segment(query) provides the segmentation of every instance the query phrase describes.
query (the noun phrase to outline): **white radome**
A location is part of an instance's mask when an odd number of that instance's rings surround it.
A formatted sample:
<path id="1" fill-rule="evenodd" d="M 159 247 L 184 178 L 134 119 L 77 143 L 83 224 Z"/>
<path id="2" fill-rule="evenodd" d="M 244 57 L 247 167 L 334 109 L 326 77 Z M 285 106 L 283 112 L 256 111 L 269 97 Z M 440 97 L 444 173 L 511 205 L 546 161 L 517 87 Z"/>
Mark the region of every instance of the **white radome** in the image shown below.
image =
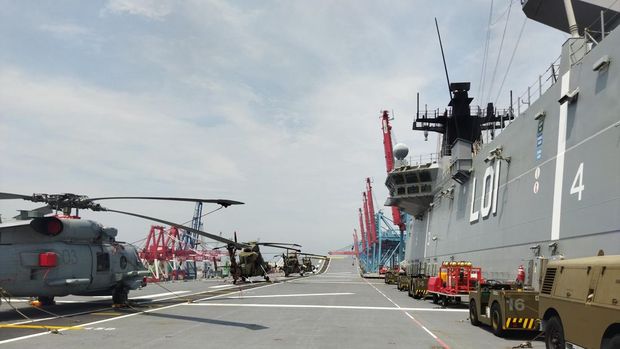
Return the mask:
<path id="1" fill-rule="evenodd" d="M 401 143 L 399 143 L 394 146 L 393 151 L 394 157 L 398 160 L 404 160 L 406 156 L 407 156 L 409 152 L 409 148 L 405 144 Z"/>

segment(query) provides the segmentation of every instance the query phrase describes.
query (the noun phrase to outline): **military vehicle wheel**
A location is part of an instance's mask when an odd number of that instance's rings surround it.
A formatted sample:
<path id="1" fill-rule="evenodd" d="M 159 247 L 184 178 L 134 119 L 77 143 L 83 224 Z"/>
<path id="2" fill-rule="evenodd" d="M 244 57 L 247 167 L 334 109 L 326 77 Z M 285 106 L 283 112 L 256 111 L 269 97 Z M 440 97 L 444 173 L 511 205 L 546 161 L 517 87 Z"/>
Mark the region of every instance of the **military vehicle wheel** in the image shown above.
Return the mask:
<path id="1" fill-rule="evenodd" d="M 612 336 L 614 337 L 608 338 L 604 338 L 602 342 L 601 349 L 611 349 L 620 348 L 620 333 L 619 333 Z"/>
<path id="2" fill-rule="evenodd" d="M 546 348 L 557 349 L 565 349 L 565 339 L 562 324 L 560 318 L 556 316 L 552 316 L 551 318 L 546 321 L 545 328 L 545 340 Z"/>
<path id="3" fill-rule="evenodd" d="M 475 300 L 471 299 L 473 300 L 470 300 L 469 308 L 469 312 L 470 322 L 473 326 L 479 326 L 480 324 L 479 319 L 478 321 L 477 310 Z"/>
<path id="4" fill-rule="evenodd" d="M 433 299 L 432 297 L 432 302 L 435 304 L 439 304 L 439 296 L 436 294 L 434 294 L 432 295 Z"/>
<path id="5" fill-rule="evenodd" d="M 114 292 L 112 296 L 113 304 L 126 304 L 128 301 L 128 296 L 129 290 L 124 287 L 117 287 Z"/>
<path id="6" fill-rule="evenodd" d="M 442 296 L 441 299 L 441 305 L 442 307 L 446 307 L 448 306 L 450 302 L 450 298 L 446 296 Z"/>
<path id="7" fill-rule="evenodd" d="M 52 296 L 40 296 L 36 299 L 40 302 L 41 306 L 48 306 L 55 305 L 54 297 Z"/>
<path id="8" fill-rule="evenodd" d="M 413 281 L 409 283 L 408 296 L 411 297 L 415 298 L 413 287 Z"/>
<path id="9" fill-rule="evenodd" d="M 498 304 L 494 303 L 491 308 L 492 328 L 495 335 L 499 337 L 502 337 L 504 333 L 503 324 L 503 319 L 501 314 L 501 310 Z"/>

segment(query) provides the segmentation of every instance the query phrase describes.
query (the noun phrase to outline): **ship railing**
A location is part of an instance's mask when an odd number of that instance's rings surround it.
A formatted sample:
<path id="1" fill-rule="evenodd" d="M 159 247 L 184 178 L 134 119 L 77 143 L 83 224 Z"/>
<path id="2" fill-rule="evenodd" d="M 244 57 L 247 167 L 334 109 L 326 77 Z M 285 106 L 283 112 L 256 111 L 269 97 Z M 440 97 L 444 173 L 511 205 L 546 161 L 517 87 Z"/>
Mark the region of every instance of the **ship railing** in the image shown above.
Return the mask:
<path id="1" fill-rule="evenodd" d="M 600 12 L 600 17 L 584 28 L 584 40 L 579 40 L 569 46 L 569 61 L 571 65 L 575 64 L 581 61 L 585 55 L 588 53 L 614 29 L 620 20 L 617 12 L 610 16 L 606 15 L 609 10 L 605 9 Z M 531 104 L 539 98 L 546 91 L 557 82 L 558 78 L 559 66 L 561 56 L 559 56 L 543 74 L 539 75 L 538 80 L 529 86 L 525 92 L 517 99 L 517 116 L 519 116 L 527 110 Z"/>
<path id="2" fill-rule="evenodd" d="M 517 97 L 517 117 L 523 114 L 529 107 L 534 102 L 545 92 L 557 82 L 559 69 L 560 60 L 561 56 L 559 56 L 547 69 L 543 74 L 540 74 L 535 82 L 528 86 L 526 91 L 521 96 Z"/>
<path id="3" fill-rule="evenodd" d="M 427 119 L 430 115 L 428 122 L 433 122 L 433 119 L 436 119 L 437 117 L 446 115 L 448 117 L 453 117 L 453 112 L 451 106 L 443 109 L 437 108 L 430 110 L 425 111 L 416 121 L 422 123 L 424 126 L 425 120 L 424 118 L 426 115 Z M 487 106 L 470 105 L 470 111 L 471 115 L 475 115 L 479 117 L 487 117 Z M 510 108 L 497 108 L 495 106 L 493 111 L 494 115 L 506 115 L 510 112 Z"/>
<path id="4" fill-rule="evenodd" d="M 618 12 L 612 11 L 609 14 L 610 9 L 616 2 L 615 0 L 609 7 L 600 11 L 600 16 L 596 19 L 589 25 L 584 28 L 584 36 L 588 42 L 588 43 L 592 45 L 588 48 L 595 46 L 607 36 L 610 32 L 616 28 L 620 19 Z"/>
<path id="5" fill-rule="evenodd" d="M 440 158 L 440 153 L 429 153 L 425 154 L 421 154 L 409 156 L 407 161 L 409 166 L 416 166 L 425 165 L 431 163 L 437 163 L 439 158 Z"/>

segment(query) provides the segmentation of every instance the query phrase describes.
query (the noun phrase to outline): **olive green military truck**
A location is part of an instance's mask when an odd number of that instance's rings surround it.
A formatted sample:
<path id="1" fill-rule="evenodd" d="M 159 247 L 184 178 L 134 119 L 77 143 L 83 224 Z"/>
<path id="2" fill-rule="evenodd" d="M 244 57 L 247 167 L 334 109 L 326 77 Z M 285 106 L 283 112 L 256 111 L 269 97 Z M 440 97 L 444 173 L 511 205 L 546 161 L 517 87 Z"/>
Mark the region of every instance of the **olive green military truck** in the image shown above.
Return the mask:
<path id="1" fill-rule="evenodd" d="M 589 348 L 616 349 L 620 347 L 620 255 L 613 256 L 601 256 L 564 260 L 550 261 L 546 267 L 543 282 L 541 286 L 539 298 L 539 316 L 542 320 L 542 328 L 545 333 L 546 348 Z"/>
<path id="2" fill-rule="evenodd" d="M 495 335 L 502 336 L 508 331 L 515 330 L 523 330 L 538 331 L 539 327 L 538 312 L 538 292 L 525 289 L 513 283 L 503 283 L 490 280 L 486 280 L 485 282 L 478 285 L 475 290 L 469 292 L 470 321 L 472 325 L 477 326 L 482 323 L 491 327 Z"/>

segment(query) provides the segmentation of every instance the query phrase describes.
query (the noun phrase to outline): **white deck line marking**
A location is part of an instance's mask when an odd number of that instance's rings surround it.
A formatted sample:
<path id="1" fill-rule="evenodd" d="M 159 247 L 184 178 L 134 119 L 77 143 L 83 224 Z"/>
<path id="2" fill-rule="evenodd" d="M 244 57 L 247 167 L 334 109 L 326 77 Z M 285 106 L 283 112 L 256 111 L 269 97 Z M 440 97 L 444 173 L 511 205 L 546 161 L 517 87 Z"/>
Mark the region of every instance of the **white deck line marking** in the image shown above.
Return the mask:
<path id="1" fill-rule="evenodd" d="M 405 308 L 402 308 L 396 303 L 388 297 L 382 292 L 372 284 L 368 283 L 373 288 L 382 295 L 389 301 L 393 304 L 399 309 L 397 310 L 403 310 L 403 313 L 407 316 L 412 320 L 432 337 L 445 349 L 450 349 L 450 347 L 432 332 L 425 326 L 406 311 Z M 451 309 L 454 310 L 459 310 L 457 309 Z M 439 309 L 442 310 L 446 310 L 444 309 Z M 364 279 L 364 281 L 368 281 L 366 280 Z M 463 311 L 467 311 L 469 310 L 465 310 Z"/>
<path id="2" fill-rule="evenodd" d="M 172 292 L 168 292 L 156 294 L 146 295 L 136 297 L 132 297 L 129 299 L 144 299 L 161 297 L 171 295 L 176 295 L 188 293 L 191 291 L 170 291 Z"/>
<path id="3" fill-rule="evenodd" d="M 174 295 L 178 294 L 187 293 L 191 291 L 172 291 L 174 292 L 169 292 L 154 294 L 138 296 L 139 297 L 132 297 L 129 299 L 144 299 L 162 297 L 170 295 Z M 92 296 L 92 298 L 99 299 L 110 299 L 113 297 L 111 296 Z M 60 302 L 80 302 L 78 301 L 57 301 Z"/>
<path id="4" fill-rule="evenodd" d="M 304 308 L 327 309 L 339 309 L 362 310 L 376 310 L 399 311 L 418 311 L 441 312 L 468 312 L 468 309 L 452 309 L 448 308 L 444 309 L 438 308 L 412 308 L 390 307 L 357 306 L 345 306 L 323 305 L 312 305 L 290 304 L 251 304 L 243 303 L 245 304 L 225 303 L 183 303 L 184 305 L 191 306 L 198 306 L 231 307 L 247 307 L 270 308 Z"/>
<path id="5" fill-rule="evenodd" d="M 357 275 L 349 274 L 331 274 L 327 275 L 318 275 L 315 277 L 320 278 L 350 278 L 355 276 Z"/>
<path id="6" fill-rule="evenodd" d="M 270 295 L 261 295 L 247 296 L 241 295 L 240 297 L 236 298 L 225 298 L 228 299 L 234 299 L 255 298 L 270 298 L 291 297 L 299 297 L 320 296 L 328 296 L 349 295 L 353 295 L 354 293 L 347 292 L 345 293 L 325 293 L 303 294 L 292 294 Z"/>
<path id="7" fill-rule="evenodd" d="M 340 272 L 334 272 L 326 273 L 331 275 L 336 274 L 357 274 L 357 273 L 350 271 L 344 271 Z"/>
<path id="8" fill-rule="evenodd" d="M 235 285 L 231 285 L 225 284 L 224 285 L 220 285 L 210 286 L 209 288 L 215 289 L 224 288 L 230 288 L 235 287 Z"/>
<path id="9" fill-rule="evenodd" d="M 80 303 L 85 302 L 82 300 L 57 300 L 56 303 Z M 26 303 L 31 301 L 28 299 L 11 299 L 11 301 L 6 303 Z"/>
<path id="10" fill-rule="evenodd" d="M 552 215 L 551 240 L 558 240 L 560 236 L 560 225 L 561 215 L 563 180 L 565 159 L 566 141 L 567 115 L 569 101 L 565 101 L 560 106 L 558 130 L 557 150 L 557 154 L 555 170 L 555 177 Z M 570 84 L 570 69 L 562 76 L 561 85 L 560 98 L 569 92 Z"/>
<path id="11" fill-rule="evenodd" d="M 143 314 L 171 308 L 176 307 L 188 304 L 186 303 L 179 303 L 171 305 L 139 312 L 115 317 L 101 320 L 89 323 L 78 325 L 81 327 L 86 327 L 101 323 L 118 320 Z M 3 344 L 50 334 L 50 332 L 42 332 L 38 333 L 9 339 L 0 341 L 0 345 Z M 222 297 L 243 291 L 234 291 L 225 294 L 207 297 L 195 301 L 200 301 Z M 280 285 L 280 283 L 275 283 L 271 284 L 252 288 L 252 290 L 263 288 L 276 285 Z M 34 322 L 43 321 L 46 319 L 37 319 L 39 320 L 29 321 L 30 322 Z M 202 293 L 204 292 L 199 292 L 194 294 L 190 294 L 189 296 Z M 58 332 L 64 332 L 64 329 L 59 329 Z M 90 312 L 83 312 L 77 314 L 84 314 Z M 54 319 L 59 317 L 53 317 L 47 319 Z M 63 317 L 67 317 L 71 315 L 67 315 Z M 181 296 L 177 297 L 172 298 L 180 298 Z"/>
<path id="12" fill-rule="evenodd" d="M 357 281 L 319 281 L 321 280 L 313 281 L 299 281 L 295 280 L 290 282 L 293 284 L 335 284 L 356 285 L 366 285 L 365 283 Z"/>

